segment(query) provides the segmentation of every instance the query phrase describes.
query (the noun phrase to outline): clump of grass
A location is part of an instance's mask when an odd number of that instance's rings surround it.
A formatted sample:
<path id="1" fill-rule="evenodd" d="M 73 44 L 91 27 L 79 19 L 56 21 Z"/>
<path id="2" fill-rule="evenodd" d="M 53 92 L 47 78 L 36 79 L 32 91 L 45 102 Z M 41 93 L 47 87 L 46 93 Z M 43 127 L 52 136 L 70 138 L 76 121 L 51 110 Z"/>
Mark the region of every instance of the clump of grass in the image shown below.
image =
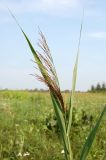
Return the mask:
<path id="1" fill-rule="evenodd" d="M 59 82 L 58 78 L 54 64 L 46 39 L 42 32 L 40 30 L 40 36 L 39 45 L 43 52 L 44 53 L 41 53 L 35 50 L 27 36 L 23 30 L 18 23 L 17 23 L 19 26 L 30 48 L 35 60 L 35 62 L 37 65 L 40 72 L 40 75 L 35 75 L 38 80 L 44 83 L 48 86 L 53 104 L 53 105 L 57 119 L 60 130 L 61 135 L 62 139 L 62 143 L 63 143 L 65 159 L 68 160 L 73 160 L 73 155 L 71 147 L 70 136 L 71 127 L 72 121 L 72 115 L 74 98 L 76 82 L 77 75 L 78 59 L 79 55 L 80 39 L 81 41 L 82 25 L 84 23 L 81 23 L 80 35 L 79 40 L 77 55 L 75 64 L 73 72 L 72 89 L 72 93 L 71 93 L 69 106 L 67 108 L 64 102 L 62 94 L 60 90 Z M 83 149 L 81 155 L 79 159 L 81 160 L 85 160 L 86 159 L 91 147 L 95 137 L 101 121 L 106 111 L 106 106 L 105 106 L 96 124 L 90 133 L 83 147 Z M 10 12 L 13 17 L 15 20 L 17 22 L 14 16 L 11 12 Z M 68 112 L 68 118 L 65 117 L 67 117 L 66 115 Z"/>

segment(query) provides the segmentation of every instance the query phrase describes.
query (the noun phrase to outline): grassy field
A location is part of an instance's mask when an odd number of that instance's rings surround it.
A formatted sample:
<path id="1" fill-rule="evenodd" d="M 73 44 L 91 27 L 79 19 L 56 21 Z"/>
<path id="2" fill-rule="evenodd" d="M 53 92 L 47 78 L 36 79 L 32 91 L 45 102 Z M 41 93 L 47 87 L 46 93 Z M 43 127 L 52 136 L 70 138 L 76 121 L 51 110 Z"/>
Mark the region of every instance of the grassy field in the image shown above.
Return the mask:
<path id="1" fill-rule="evenodd" d="M 59 142 L 61 138 L 60 135 L 56 119 L 54 113 L 52 103 L 50 98 L 49 93 L 34 92 L 22 91 L 0 91 L 0 160 L 63 160 L 63 156 L 61 152 L 63 149 Z M 94 125 L 101 112 L 103 108 L 104 104 L 106 104 L 106 94 L 100 93 L 76 93 L 74 108 L 73 113 L 73 121 L 71 135 L 70 135 L 72 143 L 72 149 L 75 155 L 74 160 L 78 160 L 80 155 L 83 144 L 90 131 Z M 87 160 L 101 160 L 106 151 L 106 115 L 102 122 L 94 143 Z M 65 101 L 67 102 L 69 95 L 68 93 L 65 93 L 64 96 Z"/>

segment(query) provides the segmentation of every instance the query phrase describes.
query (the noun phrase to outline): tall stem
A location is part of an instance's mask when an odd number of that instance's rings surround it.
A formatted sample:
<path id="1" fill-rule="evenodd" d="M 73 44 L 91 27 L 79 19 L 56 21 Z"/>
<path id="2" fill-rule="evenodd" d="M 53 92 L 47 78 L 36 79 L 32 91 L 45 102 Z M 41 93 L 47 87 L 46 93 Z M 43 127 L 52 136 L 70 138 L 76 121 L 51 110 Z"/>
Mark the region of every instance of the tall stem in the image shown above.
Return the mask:
<path id="1" fill-rule="evenodd" d="M 73 153 L 72 153 L 71 144 L 70 144 L 70 139 L 69 136 L 67 135 L 67 145 L 68 145 L 68 150 L 66 151 L 65 148 L 64 148 L 64 152 L 65 152 L 65 160 L 73 160 Z M 64 147 L 66 147 L 64 146 Z"/>

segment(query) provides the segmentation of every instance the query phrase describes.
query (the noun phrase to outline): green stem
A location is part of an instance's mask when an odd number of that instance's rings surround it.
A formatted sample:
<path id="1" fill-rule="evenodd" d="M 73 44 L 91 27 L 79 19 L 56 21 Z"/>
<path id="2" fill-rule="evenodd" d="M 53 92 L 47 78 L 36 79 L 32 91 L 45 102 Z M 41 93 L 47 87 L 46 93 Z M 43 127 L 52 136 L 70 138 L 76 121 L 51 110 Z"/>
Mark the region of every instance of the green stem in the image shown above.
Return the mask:
<path id="1" fill-rule="evenodd" d="M 64 149 L 65 155 L 65 160 L 73 160 L 73 155 L 71 147 L 70 140 L 69 136 L 67 136 L 67 144 L 68 148 L 67 152 L 64 145 Z"/>

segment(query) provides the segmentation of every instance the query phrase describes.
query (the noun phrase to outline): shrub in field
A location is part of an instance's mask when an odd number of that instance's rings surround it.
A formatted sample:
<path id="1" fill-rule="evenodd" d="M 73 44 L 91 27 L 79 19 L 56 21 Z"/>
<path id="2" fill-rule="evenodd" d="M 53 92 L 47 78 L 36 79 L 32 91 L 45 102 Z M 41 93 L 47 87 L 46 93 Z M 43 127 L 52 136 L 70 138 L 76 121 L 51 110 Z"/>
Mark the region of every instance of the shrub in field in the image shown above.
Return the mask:
<path id="1" fill-rule="evenodd" d="M 79 54 L 79 50 L 81 37 L 82 27 L 82 22 L 81 24 L 80 35 L 79 39 L 78 50 L 75 64 L 73 72 L 72 86 L 72 90 L 68 105 L 67 108 L 64 102 L 62 94 L 60 90 L 60 87 L 58 78 L 54 64 L 47 42 L 42 32 L 40 30 L 40 38 L 39 45 L 43 52 L 43 54 L 42 54 L 35 50 L 27 36 L 19 24 L 18 24 L 29 46 L 34 57 L 36 63 L 41 74 L 39 75 L 35 75 L 35 76 L 38 80 L 42 82 L 48 86 L 53 104 L 54 109 L 60 132 L 63 146 L 64 150 L 62 152 L 65 158 L 65 160 L 73 160 L 73 154 L 71 146 L 70 135 L 70 133 L 72 125 L 72 120 L 73 110 L 75 98 L 74 99 L 76 81 L 77 73 L 78 60 Z M 106 106 L 105 106 L 96 124 L 90 133 L 84 145 L 82 150 L 81 155 L 79 158 L 81 160 L 85 160 L 87 157 L 91 147 L 96 134 L 99 127 L 100 123 L 102 119 L 105 114 L 106 110 Z M 17 22 L 15 18 L 11 12 L 11 14 L 15 20 Z M 90 119 L 92 119 L 91 116 Z M 84 117 L 87 118 L 89 117 Z M 106 158 L 105 156 L 104 159 Z"/>

